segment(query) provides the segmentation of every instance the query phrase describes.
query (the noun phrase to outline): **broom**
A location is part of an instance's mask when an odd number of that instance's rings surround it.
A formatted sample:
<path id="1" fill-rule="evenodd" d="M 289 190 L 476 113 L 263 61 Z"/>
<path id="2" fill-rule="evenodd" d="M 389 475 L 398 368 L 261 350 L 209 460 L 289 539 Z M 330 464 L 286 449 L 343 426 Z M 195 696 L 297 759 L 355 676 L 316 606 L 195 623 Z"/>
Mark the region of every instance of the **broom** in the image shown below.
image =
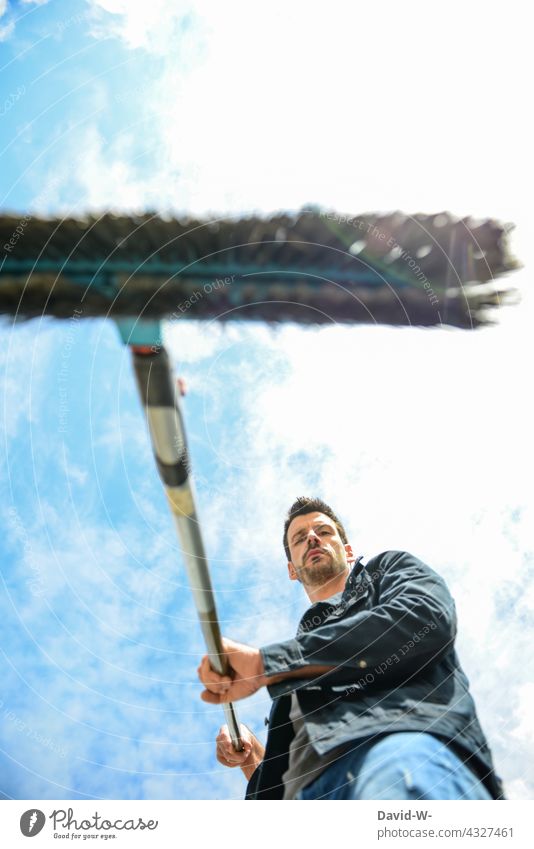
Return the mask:
<path id="1" fill-rule="evenodd" d="M 202 221 L 193 219 L 167 220 L 150 213 L 136 217 L 105 215 L 81 220 L 1 216 L 0 312 L 23 320 L 45 314 L 65 319 L 75 312 L 84 316 L 108 316 L 116 319 L 123 342 L 130 346 L 139 393 L 147 418 L 155 460 L 182 545 L 186 569 L 212 666 L 222 675 L 230 672 L 222 646 L 215 601 L 194 499 L 184 425 L 167 353 L 161 344 L 160 319 L 250 319 L 273 323 L 292 321 L 304 324 L 375 322 L 389 325 L 452 326 L 472 329 L 491 321 L 496 308 L 516 292 L 504 283 L 497 288 L 494 280 L 519 267 L 508 248 L 509 227 L 490 219 L 479 222 L 455 218 L 448 213 L 408 216 L 401 214 L 348 216 L 309 207 L 295 214 Z M 231 703 L 223 705 L 235 749 L 242 749 L 237 716 Z"/>

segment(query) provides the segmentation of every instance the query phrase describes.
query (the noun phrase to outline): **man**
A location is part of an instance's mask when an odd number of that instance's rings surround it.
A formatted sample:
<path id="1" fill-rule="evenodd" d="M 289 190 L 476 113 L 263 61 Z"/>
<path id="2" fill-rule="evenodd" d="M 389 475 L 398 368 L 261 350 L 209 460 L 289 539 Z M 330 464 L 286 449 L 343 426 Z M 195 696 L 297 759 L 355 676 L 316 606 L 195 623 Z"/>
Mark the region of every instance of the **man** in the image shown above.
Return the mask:
<path id="1" fill-rule="evenodd" d="M 217 759 L 229 767 L 240 766 L 248 780 L 247 799 L 503 799 L 503 787 L 493 768 L 491 754 L 476 715 L 474 703 L 454 649 L 456 622 L 454 603 L 443 580 L 433 570 L 407 552 L 388 551 L 371 559 L 365 566 L 354 556 L 342 523 L 330 507 L 320 499 L 300 497 L 290 508 L 284 527 L 284 543 L 290 579 L 301 582 L 312 604 L 301 621 L 295 638 L 258 649 L 224 639 L 232 676 L 220 676 L 211 669 L 207 655 L 202 659 L 198 672 L 204 686 L 203 701 L 215 704 L 239 700 L 266 686 L 273 699 L 266 748 L 242 725 L 244 752 L 234 751 L 226 725 L 217 736 Z"/>

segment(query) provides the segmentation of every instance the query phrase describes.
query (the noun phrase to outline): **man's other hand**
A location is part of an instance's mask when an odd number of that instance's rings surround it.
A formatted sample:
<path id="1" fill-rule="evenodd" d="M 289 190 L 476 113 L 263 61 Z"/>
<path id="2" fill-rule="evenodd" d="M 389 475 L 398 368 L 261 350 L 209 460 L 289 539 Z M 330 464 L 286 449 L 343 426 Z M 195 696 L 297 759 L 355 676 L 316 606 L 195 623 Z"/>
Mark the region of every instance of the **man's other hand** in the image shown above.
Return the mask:
<path id="1" fill-rule="evenodd" d="M 205 654 L 198 668 L 198 673 L 200 680 L 206 688 L 201 694 L 201 698 L 206 702 L 213 704 L 220 704 L 238 700 L 252 695 L 266 683 L 262 658 L 259 649 L 224 638 L 221 642 L 230 667 L 230 674 L 225 676 L 220 675 L 211 668 L 209 656 Z"/>
<path id="2" fill-rule="evenodd" d="M 240 735 L 243 746 L 243 751 L 238 752 L 234 749 L 227 724 L 221 727 L 216 739 L 216 755 L 218 762 L 227 767 L 233 768 L 240 766 L 248 781 L 252 775 L 264 756 L 264 747 L 260 742 L 244 725 L 240 725 Z"/>

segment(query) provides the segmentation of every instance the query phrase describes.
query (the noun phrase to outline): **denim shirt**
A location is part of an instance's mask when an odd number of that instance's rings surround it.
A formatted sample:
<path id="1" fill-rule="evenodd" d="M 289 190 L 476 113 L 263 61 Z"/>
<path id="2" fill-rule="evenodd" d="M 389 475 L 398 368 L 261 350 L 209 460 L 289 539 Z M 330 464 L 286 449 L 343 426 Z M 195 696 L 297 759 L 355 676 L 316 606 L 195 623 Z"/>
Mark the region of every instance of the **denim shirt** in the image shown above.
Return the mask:
<path id="1" fill-rule="evenodd" d="M 491 754 L 479 723 L 467 680 L 455 653 L 456 617 L 454 602 L 442 577 L 407 551 L 387 551 L 371 559 L 364 567 L 360 557 L 352 569 L 343 592 L 311 606 L 302 617 L 295 638 L 260 648 L 267 677 L 315 665 L 331 666 L 330 672 L 314 678 L 290 678 L 268 686 L 273 701 L 265 757 L 249 782 L 246 798 L 283 798 L 282 774 L 287 767 L 288 752 L 294 729 L 289 718 L 290 694 L 295 691 L 311 741 L 320 755 L 344 743 L 399 731 L 427 731 L 446 741 L 483 781 L 493 798 L 503 798 L 502 784 L 494 771 Z"/>

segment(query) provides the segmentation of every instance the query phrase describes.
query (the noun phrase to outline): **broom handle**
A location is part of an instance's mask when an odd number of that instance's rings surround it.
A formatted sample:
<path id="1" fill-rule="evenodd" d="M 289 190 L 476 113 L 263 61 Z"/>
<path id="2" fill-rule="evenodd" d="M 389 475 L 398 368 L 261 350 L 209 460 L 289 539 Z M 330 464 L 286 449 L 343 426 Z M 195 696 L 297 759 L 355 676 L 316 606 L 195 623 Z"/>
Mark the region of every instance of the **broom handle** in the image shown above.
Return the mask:
<path id="1" fill-rule="evenodd" d="M 196 511 L 184 425 L 167 352 L 162 346 L 132 346 L 133 364 L 141 400 L 145 410 L 155 459 L 182 546 L 187 574 L 212 668 L 221 675 L 228 675 L 230 671 L 229 663 L 223 649 L 213 590 L 199 522 Z M 238 752 L 243 750 L 236 712 L 231 702 L 223 705 L 233 745 Z"/>

